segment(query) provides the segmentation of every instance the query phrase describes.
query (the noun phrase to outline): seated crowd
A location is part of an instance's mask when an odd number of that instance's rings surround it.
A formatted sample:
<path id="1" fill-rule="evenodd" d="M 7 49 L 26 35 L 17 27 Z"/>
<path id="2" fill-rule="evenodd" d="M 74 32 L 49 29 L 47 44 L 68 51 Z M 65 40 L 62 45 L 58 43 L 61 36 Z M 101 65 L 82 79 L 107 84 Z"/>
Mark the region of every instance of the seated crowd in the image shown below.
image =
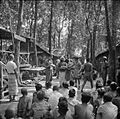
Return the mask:
<path id="1" fill-rule="evenodd" d="M 115 82 L 111 82 L 108 80 L 107 84 L 108 85 L 104 86 L 98 82 L 97 81 L 96 87 L 96 91 L 95 89 L 97 96 L 95 97 L 94 98 L 93 93 L 87 91 L 83 91 L 81 94 L 81 99 L 78 98 L 78 93 L 77 89 L 74 85 L 74 81 L 72 80 L 68 82 L 70 83 L 64 82 L 63 81 L 62 88 L 60 88 L 57 86 L 52 86 L 51 82 L 46 83 L 45 89 L 43 88 L 41 84 L 36 84 L 35 89 L 36 87 L 36 92 L 33 93 L 33 98 L 28 97 L 28 93 L 26 88 L 22 88 L 21 91 L 22 97 L 20 97 L 17 108 L 17 112 L 9 108 L 5 111 L 5 118 L 8 119 L 16 118 L 31 119 L 29 118 L 38 119 L 108 119 L 120 119 L 120 89 Z"/>

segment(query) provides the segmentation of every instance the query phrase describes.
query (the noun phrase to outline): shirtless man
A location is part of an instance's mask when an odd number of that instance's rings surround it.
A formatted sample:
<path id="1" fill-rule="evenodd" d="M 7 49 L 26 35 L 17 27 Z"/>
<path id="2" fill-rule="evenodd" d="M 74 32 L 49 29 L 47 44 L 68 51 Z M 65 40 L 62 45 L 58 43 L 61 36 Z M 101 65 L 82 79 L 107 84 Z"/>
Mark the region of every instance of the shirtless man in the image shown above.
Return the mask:
<path id="1" fill-rule="evenodd" d="M 92 78 L 93 70 L 93 66 L 89 61 L 89 59 L 87 59 L 87 63 L 84 64 L 82 70 L 83 72 L 84 70 L 84 74 L 83 79 L 84 81 L 82 85 L 81 92 L 83 92 L 83 89 L 87 81 L 90 81 L 91 85 L 91 90 L 93 87 L 93 76 Z"/>

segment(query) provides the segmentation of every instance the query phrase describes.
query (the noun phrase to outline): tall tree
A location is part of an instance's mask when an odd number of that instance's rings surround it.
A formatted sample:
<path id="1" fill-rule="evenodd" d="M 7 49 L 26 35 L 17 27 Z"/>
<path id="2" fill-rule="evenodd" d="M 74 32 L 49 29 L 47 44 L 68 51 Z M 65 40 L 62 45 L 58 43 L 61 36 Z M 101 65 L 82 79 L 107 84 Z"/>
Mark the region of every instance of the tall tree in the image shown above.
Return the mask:
<path id="1" fill-rule="evenodd" d="M 50 19 L 49 32 L 49 37 L 48 42 L 49 48 L 49 52 L 51 55 L 51 42 L 52 30 L 52 25 L 53 13 L 53 0 L 51 1 L 51 5 L 50 14 Z"/>
<path id="2" fill-rule="evenodd" d="M 39 1 L 35 0 L 35 8 L 34 21 L 34 26 L 33 31 L 34 45 L 34 52 L 35 58 L 34 56 L 35 60 L 34 58 L 35 64 L 37 67 L 38 65 L 38 61 L 37 54 L 36 41 L 36 36 L 37 22 L 37 14 L 38 8 L 37 4 L 38 6 L 38 2 Z"/>
<path id="3" fill-rule="evenodd" d="M 106 0 L 104 2 L 105 8 L 106 22 L 107 38 L 108 45 L 109 51 L 109 70 L 108 75 L 110 80 L 115 81 L 116 81 L 116 39 L 117 25 L 118 15 L 120 3 L 119 1 L 115 1 L 113 0 L 112 3 L 112 7 L 111 5 L 112 9 L 112 14 L 111 12 L 112 19 L 111 21 L 112 25 L 111 25 L 112 27 L 110 27 L 110 22 L 108 11 L 108 4 Z M 110 28 L 111 28 L 113 29 L 111 30 Z"/>
<path id="4" fill-rule="evenodd" d="M 19 2 L 19 6 L 18 17 L 18 21 L 16 33 L 17 35 L 21 35 L 21 29 L 23 18 L 23 10 L 24 0 L 20 0 Z M 20 51 L 20 41 L 16 39 L 15 38 L 14 44 L 15 42 L 15 60 L 18 67 L 18 74 L 19 72 L 19 57 L 20 53 L 19 55 Z"/>

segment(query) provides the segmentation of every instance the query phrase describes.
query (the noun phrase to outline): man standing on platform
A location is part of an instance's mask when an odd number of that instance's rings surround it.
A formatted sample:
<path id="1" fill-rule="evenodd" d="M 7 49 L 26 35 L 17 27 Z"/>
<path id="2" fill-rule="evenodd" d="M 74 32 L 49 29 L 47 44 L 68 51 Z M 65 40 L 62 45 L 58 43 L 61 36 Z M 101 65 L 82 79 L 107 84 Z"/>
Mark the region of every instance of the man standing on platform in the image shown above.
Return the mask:
<path id="1" fill-rule="evenodd" d="M 92 77 L 93 73 L 93 66 L 89 61 L 89 57 L 86 61 L 88 62 L 83 65 L 82 71 L 84 71 L 83 81 L 84 81 L 82 85 L 81 92 L 83 92 L 83 89 L 87 81 L 90 81 L 91 85 L 91 88 L 93 88 L 93 75 Z"/>
<path id="2" fill-rule="evenodd" d="M 18 92 L 18 88 L 17 77 L 18 79 L 17 72 L 17 66 L 14 61 L 14 55 L 12 54 L 10 54 L 8 63 L 7 63 L 6 67 L 8 75 L 8 87 L 9 93 L 10 101 L 15 100 L 15 96 L 16 96 Z"/>

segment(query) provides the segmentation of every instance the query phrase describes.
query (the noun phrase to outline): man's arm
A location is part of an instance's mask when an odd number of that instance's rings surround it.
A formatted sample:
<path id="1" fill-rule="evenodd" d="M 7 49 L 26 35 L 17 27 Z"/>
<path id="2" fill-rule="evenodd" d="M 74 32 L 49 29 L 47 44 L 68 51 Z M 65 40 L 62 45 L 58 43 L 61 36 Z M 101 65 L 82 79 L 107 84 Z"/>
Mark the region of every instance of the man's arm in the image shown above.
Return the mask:
<path id="1" fill-rule="evenodd" d="M 1 60 L 0 62 L 3 67 L 7 67 L 6 66 Z"/>

